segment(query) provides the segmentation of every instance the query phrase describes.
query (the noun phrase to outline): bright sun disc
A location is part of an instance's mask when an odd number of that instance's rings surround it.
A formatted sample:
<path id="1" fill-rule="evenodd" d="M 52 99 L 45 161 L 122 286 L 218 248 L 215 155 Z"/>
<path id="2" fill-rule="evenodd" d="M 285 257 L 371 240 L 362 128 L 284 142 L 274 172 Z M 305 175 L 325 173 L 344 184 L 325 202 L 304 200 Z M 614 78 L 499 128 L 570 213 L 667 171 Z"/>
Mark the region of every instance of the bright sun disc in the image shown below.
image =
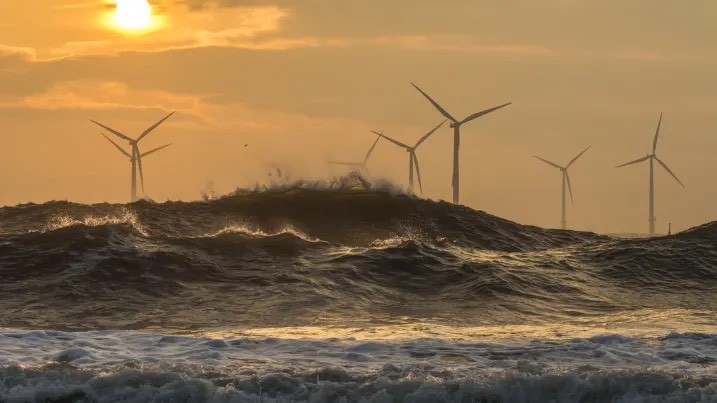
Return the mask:
<path id="1" fill-rule="evenodd" d="M 117 0 L 117 5 L 113 19 L 115 25 L 123 29 L 130 31 L 148 29 L 152 24 L 152 10 L 151 6 L 147 0 Z"/>

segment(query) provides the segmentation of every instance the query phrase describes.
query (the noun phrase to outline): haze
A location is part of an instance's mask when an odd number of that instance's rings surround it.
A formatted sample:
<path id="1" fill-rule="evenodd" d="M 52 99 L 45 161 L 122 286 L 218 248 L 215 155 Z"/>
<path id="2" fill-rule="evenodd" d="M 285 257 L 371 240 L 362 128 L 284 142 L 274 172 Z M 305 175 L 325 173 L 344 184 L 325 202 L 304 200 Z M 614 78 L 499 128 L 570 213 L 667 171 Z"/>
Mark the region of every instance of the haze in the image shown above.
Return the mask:
<path id="1" fill-rule="evenodd" d="M 684 3 L 671 0 L 540 1 L 416 0 L 308 1 L 268 0 L 153 0 L 156 26 L 142 33 L 123 32 L 106 24 L 114 4 L 90 0 L 37 0 L 33 2 L 0 1 L 0 205 L 65 199 L 80 202 L 126 202 L 129 190 L 129 164 L 88 120 L 94 119 L 135 135 L 173 109 L 178 113 L 144 142 L 145 149 L 171 142 L 174 146 L 144 162 L 147 194 L 155 200 L 195 200 L 211 181 L 217 194 L 268 180 L 267 171 L 276 163 L 294 177 L 319 178 L 342 174 L 342 169 L 327 166 L 326 160 L 360 160 L 374 139 L 372 128 L 411 144 L 443 119 L 410 85 L 413 80 L 459 117 L 509 101 L 514 104 L 462 128 L 461 203 L 522 223 L 551 227 L 560 226 L 560 173 L 533 158 L 534 154 L 563 164 L 590 144 L 594 146 L 570 172 L 576 204 L 567 211 L 570 228 L 606 232 L 647 232 L 648 168 L 644 164 L 617 170 L 614 166 L 649 153 L 659 113 L 664 112 L 659 154 L 688 187 L 684 190 L 662 170 L 656 170 L 657 232 L 684 229 L 713 220 L 717 191 L 712 184 L 717 164 L 717 79 L 717 2 L 700 0 Z M 426 198 L 451 200 L 452 131 L 445 126 L 418 149 Z M 371 172 L 405 186 L 407 181 L 406 152 L 380 141 L 370 164 Z"/>

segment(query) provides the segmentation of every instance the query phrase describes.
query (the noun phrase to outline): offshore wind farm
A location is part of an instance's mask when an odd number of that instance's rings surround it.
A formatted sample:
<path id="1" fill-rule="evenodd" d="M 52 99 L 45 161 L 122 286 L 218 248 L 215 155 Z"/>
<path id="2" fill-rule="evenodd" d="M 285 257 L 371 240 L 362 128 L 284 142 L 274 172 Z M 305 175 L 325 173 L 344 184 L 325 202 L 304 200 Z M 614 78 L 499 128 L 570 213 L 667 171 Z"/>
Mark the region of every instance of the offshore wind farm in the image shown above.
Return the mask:
<path id="1" fill-rule="evenodd" d="M 717 4 L 694 7 L 666 0 L 581 2 L 358 2 L 99 0 L 39 0 L 29 8 L 26 2 L 0 2 L 0 241 L 0 402 L 229 402 L 310 403 L 527 402 L 714 402 L 717 396 L 717 224 L 713 217 L 717 191 L 708 185 L 715 167 L 714 72 Z M 637 159 L 646 139 L 650 135 L 650 152 Z"/>

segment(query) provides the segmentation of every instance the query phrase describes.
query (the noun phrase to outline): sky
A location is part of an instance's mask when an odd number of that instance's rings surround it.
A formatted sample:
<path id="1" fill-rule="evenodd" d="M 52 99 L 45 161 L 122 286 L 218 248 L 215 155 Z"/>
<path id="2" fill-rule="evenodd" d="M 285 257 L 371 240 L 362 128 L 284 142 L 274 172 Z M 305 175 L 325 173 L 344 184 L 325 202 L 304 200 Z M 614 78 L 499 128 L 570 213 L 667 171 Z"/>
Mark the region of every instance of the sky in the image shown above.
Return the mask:
<path id="1" fill-rule="evenodd" d="M 375 138 L 369 130 L 381 130 L 403 142 L 414 143 L 444 118 L 409 84 L 414 81 L 456 116 L 462 116 L 510 101 L 513 105 L 464 125 L 461 148 L 461 203 L 521 223 L 550 227 L 560 226 L 561 172 L 535 159 L 534 154 L 563 165 L 587 146 L 593 146 L 570 170 L 576 204 L 567 211 L 570 228 L 606 233 L 647 232 L 649 167 L 647 163 L 616 169 L 616 165 L 648 155 L 660 113 L 665 113 L 657 153 L 687 186 L 683 190 L 662 168 L 656 167 L 656 209 L 658 232 L 687 229 L 716 219 L 717 189 L 713 184 L 717 161 L 712 155 L 717 148 L 717 3 L 711 0 L 601 0 L 443 0 L 152 0 L 152 25 L 134 32 L 118 26 L 115 0 L 0 0 L 0 205 L 59 200 L 82 202 L 124 202 L 129 198 L 130 162 L 102 137 L 103 131 L 88 120 L 93 119 L 134 136 L 173 110 L 177 113 L 139 144 L 143 150 L 171 143 L 169 148 L 144 159 L 147 195 L 155 200 L 196 200 L 208 187 L 220 193 L 269 181 L 267 172 L 277 165 L 295 178 L 320 179 L 343 173 L 326 160 L 360 160 Z M 425 197 L 435 200 L 451 200 L 452 131 L 446 125 L 418 149 Z M 371 173 L 405 187 L 408 178 L 408 153 L 383 140 L 370 160 Z"/>

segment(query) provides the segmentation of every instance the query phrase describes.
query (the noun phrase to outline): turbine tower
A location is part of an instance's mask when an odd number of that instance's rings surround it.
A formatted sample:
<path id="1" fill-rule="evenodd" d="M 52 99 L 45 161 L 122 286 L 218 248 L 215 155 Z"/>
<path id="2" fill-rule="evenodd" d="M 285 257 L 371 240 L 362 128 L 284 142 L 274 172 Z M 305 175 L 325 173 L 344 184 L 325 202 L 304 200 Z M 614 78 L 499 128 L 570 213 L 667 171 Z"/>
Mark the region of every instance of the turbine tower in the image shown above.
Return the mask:
<path id="1" fill-rule="evenodd" d="M 575 157 L 564 167 L 552 162 L 542 158 L 538 156 L 533 156 L 536 158 L 558 169 L 562 172 L 562 214 L 561 227 L 563 230 L 567 229 L 566 200 L 566 184 L 570 195 L 571 203 L 574 203 L 572 188 L 568 170 L 591 146 L 589 146 Z"/>
<path id="2" fill-rule="evenodd" d="M 655 223 L 656 221 L 654 203 L 654 162 L 656 161 L 684 188 L 685 186 L 667 165 L 667 164 L 657 157 L 656 152 L 662 118 L 662 114 L 661 112 L 653 142 L 653 149 L 652 154 L 649 154 L 645 157 L 617 166 L 617 168 L 639 163 L 644 161 L 649 160 L 650 166 L 649 200 L 649 232 L 650 236 L 655 236 Z"/>
<path id="3" fill-rule="evenodd" d="M 330 164 L 347 166 L 357 168 L 360 173 L 364 175 L 370 176 L 370 173 L 367 167 L 367 163 L 382 135 L 377 135 L 376 139 L 366 154 L 364 160 L 361 162 L 351 162 L 333 161 L 329 161 Z"/>
<path id="4" fill-rule="evenodd" d="M 144 184 L 143 171 L 142 158 L 143 158 L 163 149 L 168 147 L 172 144 L 167 144 L 163 146 L 156 148 L 144 153 L 139 154 L 139 149 L 137 148 L 135 155 L 132 155 L 125 150 L 120 146 L 104 134 L 102 135 L 117 148 L 121 153 L 130 158 L 130 162 L 135 166 L 135 161 L 139 169 L 140 178 L 142 193 L 146 196 Z M 135 174 L 133 170 L 133 180 L 135 176 Z"/>
<path id="5" fill-rule="evenodd" d="M 139 166 L 143 194 L 144 192 L 144 185 L 142 167 L 142 158 L 169 146 L 167 145 L 154 149 L 146 153 L 142 154 L 139 149 L 138 144 L 141 140 L 149 134 L 161 124 L 174 114 L 176 112 L 172 112 L 145 130 L 135 139 L 132 138 L 118 131 L 93 120 L 90 121 L 121 138 L 127 141 L 131 147 L 131 154 L 128 153 L 117 144 L 106 136 L 104 136 L 121 151 L 125 155 L 129 157 L 132 165 L 131 182 L 131 201 L 134 202 L 138 200 L 137 195 L 137 167 Z"/>
<path id="6" fill-rule="evenodd" d="M 409 154 L 409 182 L 408 191 L 413 193 L 414 183 L 414 166 L 418 180 L 421 195 L 423 191 L 422 186 L 422 181 L 420 172 L 420 168 L 416 152 L 416 149 L 443 125 L 447 121 L 445 120 L 441 122 L 441 123 L 419 139 L 417 143 L 412 147 L 375 131 L 372 132 L 406 150 Z"/>
<path id="7" fill-rule="evenodd" d="M 454 129 L 454 147 L 453 170 L 452 186 L 453 188 L 453 203 L 458 204 L 460 192 L 459 163 L 460 133 L 460 127 L 464 124 L 469 122 L 477 118 L 502 108 L 511 104 L 512 103 L 508 103 L 479 112 L 473 114 L 460 121 L 455 118 L 451 115 L 425 92 L 415 84 L 411 83 L 442 115 L 451 121 L 450 127 Z"/>

